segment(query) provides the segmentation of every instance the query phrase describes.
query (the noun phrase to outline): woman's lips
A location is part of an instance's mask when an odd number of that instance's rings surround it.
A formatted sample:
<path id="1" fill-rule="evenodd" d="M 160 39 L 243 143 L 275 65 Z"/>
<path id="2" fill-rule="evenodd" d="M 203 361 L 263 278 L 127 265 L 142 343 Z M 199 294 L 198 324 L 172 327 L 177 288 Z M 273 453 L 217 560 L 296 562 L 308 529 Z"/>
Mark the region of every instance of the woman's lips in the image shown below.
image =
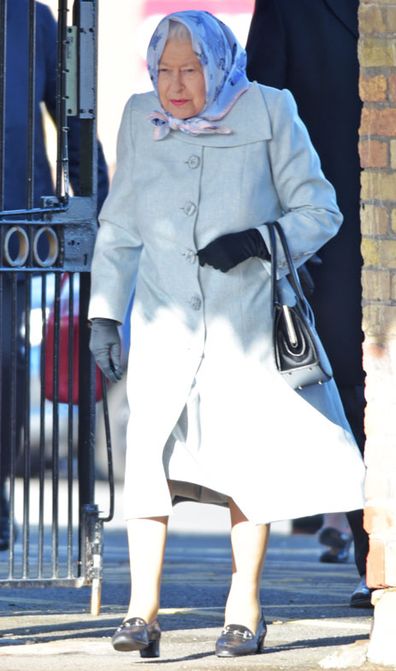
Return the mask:
<path id="1" fill-rule="evenodd" d="M 188 101 L 188 99 L 171 99 L 170 101 L 172 105 L 176 106 L 180 106 L 185 105 Z"/>

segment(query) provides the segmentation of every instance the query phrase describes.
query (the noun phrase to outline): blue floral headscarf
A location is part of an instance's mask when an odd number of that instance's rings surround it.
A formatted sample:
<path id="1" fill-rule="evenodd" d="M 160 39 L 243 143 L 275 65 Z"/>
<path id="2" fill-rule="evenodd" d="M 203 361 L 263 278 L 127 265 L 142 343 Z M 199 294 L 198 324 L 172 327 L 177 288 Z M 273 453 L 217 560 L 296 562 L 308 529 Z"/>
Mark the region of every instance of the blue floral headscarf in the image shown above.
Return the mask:
<path id="1" fill-rule="evenodd" d="M 250 84 L 246 74 L 246 53 L 228 26 L 206 11 L 187 10 L 170 14 L 161 20 L 153 34 L 148 47 L 147 58 L 147 65 L 154 89 L 158 97 L 158 69 L 160 60 L 168 38 L 170 20 L 180 22 L 185 26 L 191 35 L 192 47 L 202 66 L 206 88 L 206 104 L 199 116 L 186 119 L 177 119 L 163 109 L 153 112 L 149 118 L 155 126 L 154 139 L 158 140 L 163 138 L 173 129 L 192 134 L 209 133 L 232 133 L 231 129 L 213 123 L 226 115 L 238 99 L 248 88 Z"/>

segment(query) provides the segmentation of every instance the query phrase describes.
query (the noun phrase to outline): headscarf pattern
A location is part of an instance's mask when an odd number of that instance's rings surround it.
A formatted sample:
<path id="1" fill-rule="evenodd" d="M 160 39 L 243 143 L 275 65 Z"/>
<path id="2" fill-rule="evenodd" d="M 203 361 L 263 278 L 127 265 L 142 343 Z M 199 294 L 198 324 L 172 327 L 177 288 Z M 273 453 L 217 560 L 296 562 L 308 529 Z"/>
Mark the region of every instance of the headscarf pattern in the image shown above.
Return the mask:
<path id="1" fill-rule="evenodd" d="M 206 89 L 206 102 L 203 110 L 198 116 L 185 119 L 177 119 L 161 108 L 149 115 L 149 119 L 154 125 L 154 140 L 164 139 L 172 129 L 195 135 L 203 133 L 210 134 L 214 133 L 227 134 L 232 133 L 231 129 L 212 122 L 220 120 L 228 113 L 238 99 L 248 88 L 250 84 L 246 74 L 246 53 L 229 27 L 208 12 L 204 11 L 187 10 L 170 14 L 161 20 L 153 34 L 149 44 L 147 55 L 147 65 L 154 89 L 158 98 L 158 67 L 168 37 L 170 20 L 182 23 L 190 33 L 193 49 L 202 66 Z"/>

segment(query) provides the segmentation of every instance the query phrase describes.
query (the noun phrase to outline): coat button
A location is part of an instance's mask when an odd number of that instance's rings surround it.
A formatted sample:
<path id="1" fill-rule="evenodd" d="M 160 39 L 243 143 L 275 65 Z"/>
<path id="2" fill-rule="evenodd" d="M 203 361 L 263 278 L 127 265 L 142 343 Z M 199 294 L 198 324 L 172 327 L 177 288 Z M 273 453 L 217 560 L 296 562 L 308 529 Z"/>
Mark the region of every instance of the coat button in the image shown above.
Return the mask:
<path id="1" fill-rule="evenodd" d="M 193 295 L 190 299 L 189 302 L 192 309 L 197 311 L 198 310 L 201 308 L 202 302 L 201 298 L 197 295 Z"/>
<path id="2" fill-rule="evenodd" d="M 189 201 L 187 201 L 182 208 L 186 215 L 190 216 L 194 214 L 196 212 L 197 208 L 197 207 L 193 202 Z"/>
<path id="3" fill-rule="evenodd" d="M 200 164 L 200 157 L 196 155 L 191 155 L 186 162 L 189 168 L 194 169 L 198 168 Z"/>

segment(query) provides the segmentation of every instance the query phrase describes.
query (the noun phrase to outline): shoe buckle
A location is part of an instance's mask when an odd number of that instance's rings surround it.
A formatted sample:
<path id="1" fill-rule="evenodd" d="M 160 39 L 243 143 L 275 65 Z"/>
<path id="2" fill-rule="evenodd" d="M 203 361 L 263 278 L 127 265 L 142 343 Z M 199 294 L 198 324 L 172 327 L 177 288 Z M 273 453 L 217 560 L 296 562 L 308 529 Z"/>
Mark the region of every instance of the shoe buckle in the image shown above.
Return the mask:
<path id="1" fill-rule="evenodd" d="M 231 634 L 235 637 L 243 638 L 244 640 L 248 640 L 253 638 L 253 636 L 249 629 L 245 628 L 242 629 L 238 629 L 231 625 L 227 625 L 229 626 L 226 626 L 222 633 L 225 634 Z"/>

